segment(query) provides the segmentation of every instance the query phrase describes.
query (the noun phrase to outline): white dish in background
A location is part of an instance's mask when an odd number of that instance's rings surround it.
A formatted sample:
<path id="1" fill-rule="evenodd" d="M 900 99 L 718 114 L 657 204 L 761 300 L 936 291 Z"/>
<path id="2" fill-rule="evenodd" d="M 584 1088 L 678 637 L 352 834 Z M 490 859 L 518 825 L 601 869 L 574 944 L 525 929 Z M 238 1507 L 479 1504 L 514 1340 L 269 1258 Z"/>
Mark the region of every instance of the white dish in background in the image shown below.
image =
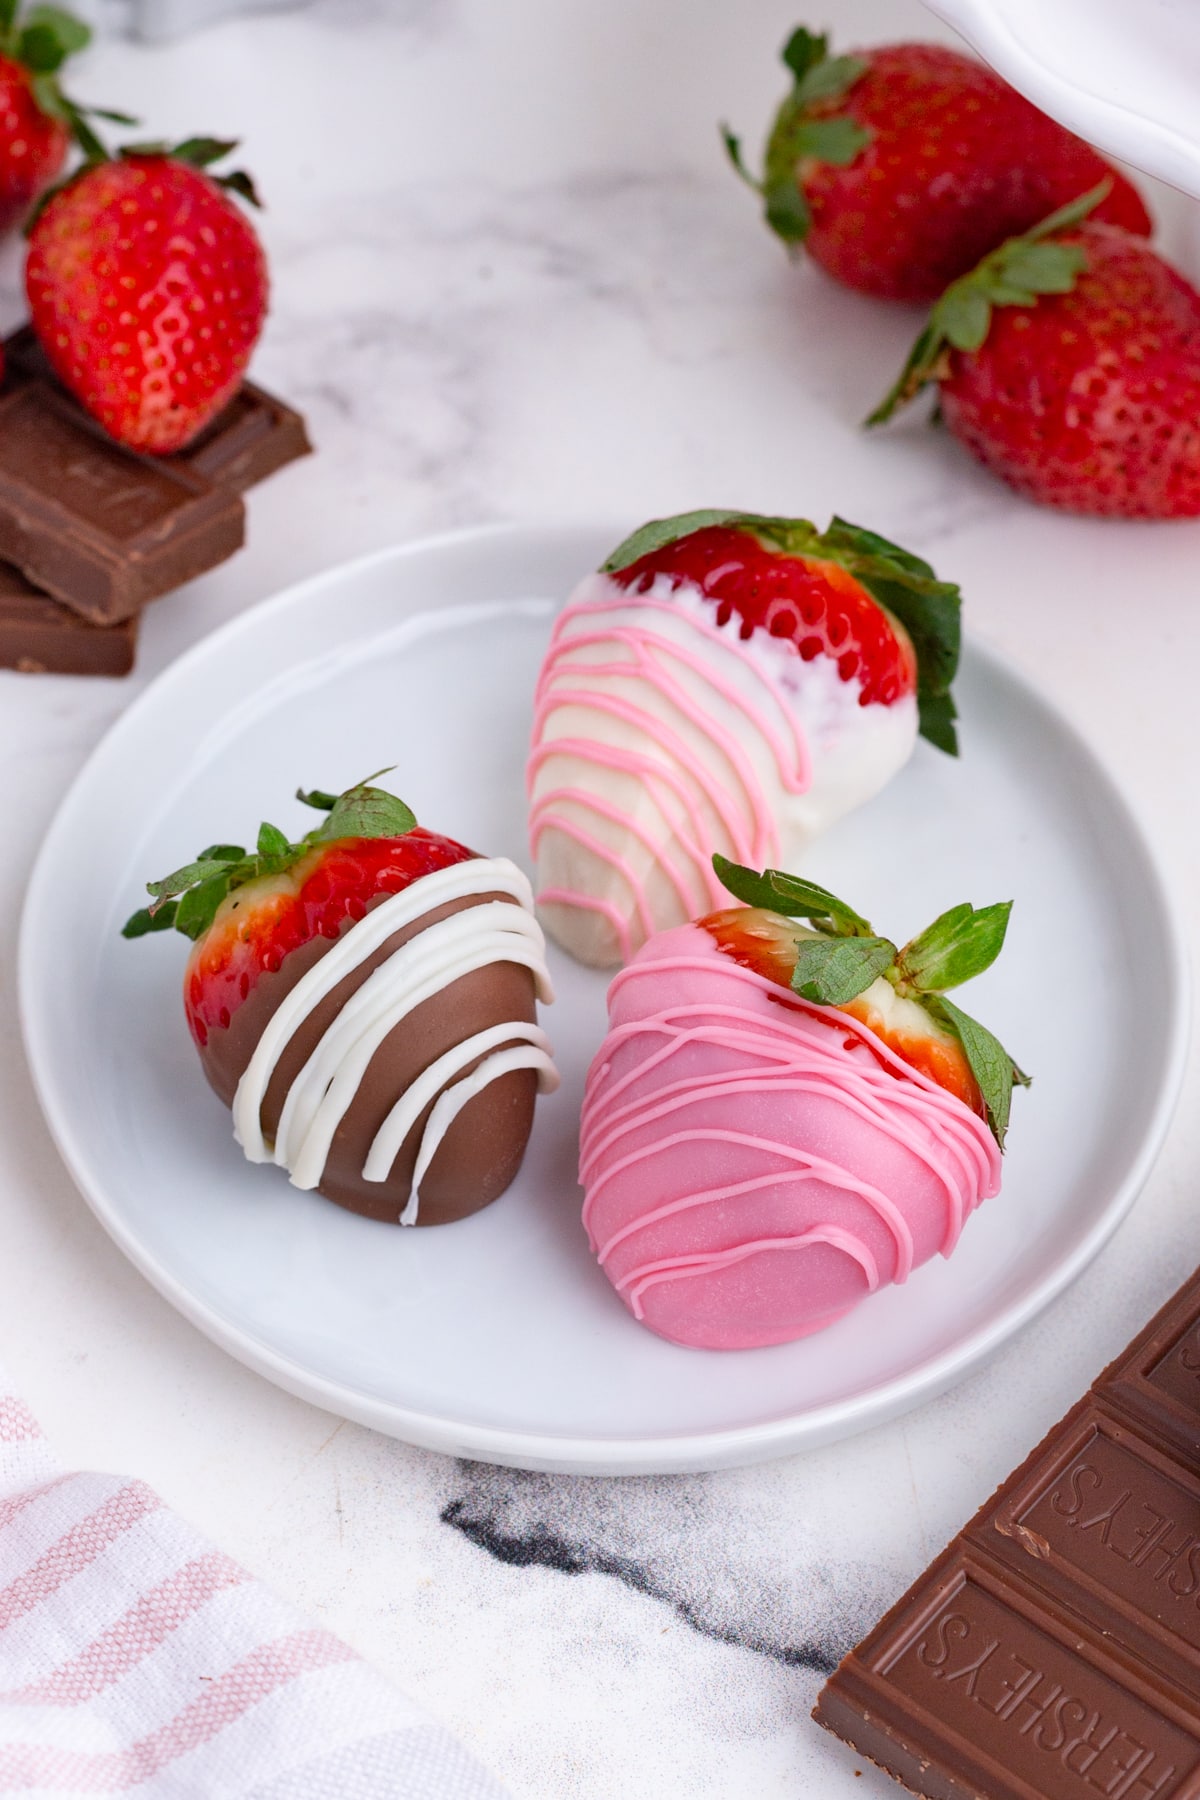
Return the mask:
<path id="1" fill-rule="evenodd" d="M 1190 0 L 1013 0 L 925 0 L 930 9 L 960 32 L 993 67 L 1032 102 L 1100 149 L 1194 196 L 1200 196 L 1200 9 Z"/>
<path id="2" fill-rule="evenodd" d="M 633 1323 L 586 1251 L 573 1163 L 581 1081 L 604 1026 L 604 978 L 554 955 L 559 1002 L 546 1016 L 565 1082 L 541 1102 L 526 1162 L 514 1188 L 479 1216 L 452 1226 L 411 1232 L 362 1220 L 242 1159 L 226 1111 L 207 1088 L 183 1020 L 179 987 L 187 946 L 174 932 L 130 944 L 118 936 L 144 885 L 214 840 L 252 839 L 262 817 L 299 829 L 296 785 L 338 788 L 385 764 L 422 821 L 486 851 L 525 860 L 523 770 L 532 688 L 555 605 L 621 533 L 489 529 L 386 552 L 315 578 L 242 616 L 170 667 L 121 718 L 73 785 L 46 840 L 29 891 L 20 944 L 20 1003 L 32 1073 L 59 1149 L 99 1220 L 148 1279 L 218 1344 L 289 1391 L 386 1432 L 445 1452 L 528 1467 L 611 1473 L 704 1469 L 743 1463 L 826 1442 L 892 1416 L 948 1386 L 1010 1337 L 1080 1273 L 1132 1202 L 1164 1134 L 1183 1069 L 1186 963 L 1163 884 L 1139 827 L 1096 758 L 1054 709 L 999 660 L 972 645 L 958 680 L 964 756 L 956 763 L 923 745 L 888 791 L 817 844 L 806 868 L 894 934 L 916 931 L 952 902 L 1016 898 L 1004 959 L 971 988 L 970 1004 L 1035 1075 L 1033 1090 L 1016 1096 L 1003 1193 L 973 1217 L 952 1260 L 928 1265 L 819 1336 L 778 1348 L 720 1355 L 674 1348 Z"/>

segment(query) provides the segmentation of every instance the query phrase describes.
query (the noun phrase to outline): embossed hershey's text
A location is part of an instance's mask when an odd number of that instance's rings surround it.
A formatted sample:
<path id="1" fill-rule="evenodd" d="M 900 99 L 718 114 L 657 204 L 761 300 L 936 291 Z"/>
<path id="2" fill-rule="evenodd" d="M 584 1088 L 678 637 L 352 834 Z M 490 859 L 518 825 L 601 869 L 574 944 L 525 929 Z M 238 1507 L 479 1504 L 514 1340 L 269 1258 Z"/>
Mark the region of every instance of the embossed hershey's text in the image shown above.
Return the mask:
<path id="1" fill-rule="evenodd" d="M 1164 1800 L 1178 1791 L 1179 1780 L 1200 1766 L 1200 1742 L 1147 1705 L 1085 1654 L 1061 1644 L 966 1574 L 936 1615 L 898 1647 L 885 1647 L 874 1666 L 889 1682 L 956 1733 L 974 1753 L 1029 1780 L 1039 1792 L 1067 1795 L 1109 1796 L 1109 1800 Z M 1054 1789 L 1045 1784 L 1054 1766 Z"/>

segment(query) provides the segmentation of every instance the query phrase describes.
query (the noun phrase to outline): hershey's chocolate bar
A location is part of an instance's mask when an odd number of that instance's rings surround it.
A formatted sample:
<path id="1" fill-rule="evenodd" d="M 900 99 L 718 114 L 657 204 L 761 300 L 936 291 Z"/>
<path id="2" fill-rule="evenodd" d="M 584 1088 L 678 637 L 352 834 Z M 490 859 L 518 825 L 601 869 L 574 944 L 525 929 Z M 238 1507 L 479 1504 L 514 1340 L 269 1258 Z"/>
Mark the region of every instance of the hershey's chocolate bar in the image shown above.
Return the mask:
<path id="1" fill-rule="evenodd" d="M 927 1800 L 1193 1800 L 1200 1795 L 1200 1274 L 1199 1270 L 844 1662 L 819 1694 L 813 1717 Z"/>
<path id="2" fill-rule="evenodd" d="M 12 565 L 0 564 L 0 668 L 24 672 L 121 676 L 131 671 L 135 658 L 139 619 L 136 614 L 112 626 L 95 625 L 31 585 Z"/>

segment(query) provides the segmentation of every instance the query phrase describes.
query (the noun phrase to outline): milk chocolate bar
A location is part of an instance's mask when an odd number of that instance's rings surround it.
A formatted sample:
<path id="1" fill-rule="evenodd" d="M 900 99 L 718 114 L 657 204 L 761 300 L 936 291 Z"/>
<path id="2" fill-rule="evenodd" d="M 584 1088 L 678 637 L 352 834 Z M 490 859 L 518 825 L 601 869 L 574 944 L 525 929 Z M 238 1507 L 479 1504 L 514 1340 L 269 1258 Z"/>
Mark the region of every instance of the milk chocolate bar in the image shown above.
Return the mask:
<path id="1" fill-rule="evenodd" d="M 33 586 L 11 565 L 0 564 L 0 667 L 30 673 L 45 673 L 123 676 L 133 668 L 139 619 L 136 614 L 112 626 L 95 625 Z"/>
<path id="2" fill-rule="evenodd" d="M 149 601 L 216 566 L 240 548 L 244 538 L 244 505 L 239 495 L 178 462 L 141 456 L 118 446 L 55 386 L 36 378 L 21 381 L 0 398 L 0 558 L 16 566 L 35 585 L 99 625 L 117 624 Z"/>
<path id="3" fill-rule="evenodd" d="M 1191 1800 L 1200 1795 L 1200 1276 L 1197 1272 L 841 1665 L 819 1695 L 813 1717 L 917 1794 L 935 1800 Z"/>
<path id="4" fill-rule="evenodd" d="M 219 415 L 182 451 L 158 460 L 166 467 L 183 466 L 219 485 L 242 493 L 290 462 L 312 451 L 303 416 L 257 385 L 247 380 Z M 33 380 L 47 381 L 61 397 L 66 406 L 85 422 L 88 415 L 60 385 L 31 327 L 25 326 L 4 340 L 4 362 L 9 386 Z"/>
<path id="5" fill-rule="evenodd" d="M 255 384 L 245 380 L 237 393 L 217 417 L 185 450 L 166 460 L 181 464 L 236 493 L 242 493 L 292 461 L 312 452 L 303 416 Z"/>

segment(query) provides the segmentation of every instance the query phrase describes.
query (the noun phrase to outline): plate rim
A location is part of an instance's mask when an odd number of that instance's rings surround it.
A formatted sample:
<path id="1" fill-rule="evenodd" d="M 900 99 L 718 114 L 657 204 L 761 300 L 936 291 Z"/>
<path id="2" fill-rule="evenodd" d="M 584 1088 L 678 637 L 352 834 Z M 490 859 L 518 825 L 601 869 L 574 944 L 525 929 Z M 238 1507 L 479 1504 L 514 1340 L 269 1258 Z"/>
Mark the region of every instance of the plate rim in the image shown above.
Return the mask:
<path id="1" fill-rule="evenodd" d="M 60 799 L 34 862 L 21 912 L 17 964 L 18 1012 L 28 1067 L 52 1139 L 81 1196 L 108 1236 L 153 1288 L 218 1347 L 289 1393 L 336 1414 L 427 1449 L 521 1468 L 589 1474 L 683 1473 L 737 1466 L 814 1448 L 895 1417 L 960 1381 L 1040 1314 L 1082 1273 L 1128 1214 L 1163 1145 L 1182 1087 L 1189 1041 L 1191 1004 L 1190 966 L 1183 926 L 1160 852 L 1123 788 L 1068 709 L 1008 657 L 972 633 L 970 653 L 1029 695 L 1063 731 L 1118 811 L 1141 854 L 1143 870 L 1163 924 L 1163 946 L 1172 980 L 1159 1090 L 1140 1143 L 1098 1219 L 1046 1276 L 981 1328 L 909 1370 L 850 1398 L 786 1417 L 716 1430 L 656 1436 L 564 1436 L 460 1420 L 379 1399 L 311 1370 L 201 1300 L 128 1226 L 89 1167 L 87 1147 L 72 1130 L 69 1112 L 57 1090 L 36 997 L 41 896 L 50 886 L 74 812 L 103 760 L 118 752 L 126 735 L 137 737 L 141 716 L 168 689 L 269 615 L 301 603 L 311 592 L 378 566 L 470 543 L 529 544 L 533 555 L 551 539 L 602 539 L 603 527 L 583 523 L 487 523 L 401 542 L 331 566 L 264 598 L 206 635 L 157 674 L 100 738 Z"/>
<path id="2" fill-rule="evenodd" d="M 1200 142 L 1144 112 L 1104 96 L 1034 54 L 1021 39 L 1007 7 L 992 0 L 924 0 L 928 9 L 959 32 L 997 72 L 1040 109 L 1108 154 L 1192 197 L 1200 195 Z"/>

